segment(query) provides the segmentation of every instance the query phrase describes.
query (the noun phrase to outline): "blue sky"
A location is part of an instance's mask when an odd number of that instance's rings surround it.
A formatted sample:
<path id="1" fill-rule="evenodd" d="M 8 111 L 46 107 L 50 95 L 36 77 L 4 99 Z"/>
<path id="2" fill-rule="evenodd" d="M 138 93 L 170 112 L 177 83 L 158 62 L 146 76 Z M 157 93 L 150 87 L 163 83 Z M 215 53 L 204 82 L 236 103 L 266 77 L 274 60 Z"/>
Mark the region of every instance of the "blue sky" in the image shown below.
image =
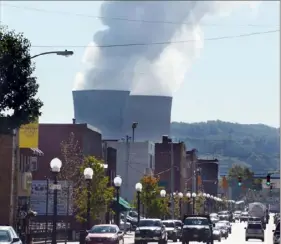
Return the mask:
<path id="1" fill-rule="evenodd" d="M 174 95 L 172 114 L 172 121 L 195 122 L 220 119 L 221 120 L 242 123 L 264 123 L 272 126 L 279 127 L 279 82 L 279 32 L 274 34 L 260 35 L 237 39 L 230 39 L 205 42 L 199 58 L 193 63 L 190 71 L 186 73 L 185 81 Z M 1 1 L 1 23 L 18 32 L 23 32 L 33 45 L 62 46 L 75 52 L 74 56 L 67 58 L 56 56 L 43 56 L 36 59 L 36 74 L 40 86 L 39 95 L 44 103 L 43 114 L 39 122 L 61 123 L 70 122 L 73 116 L 72 91 L 75 74 L 83 68 L 81 61 L 85 48 L 92 39 L 95 32 L 102 28 L 100 20 L 86 15 L 97 16 L 99 11 L 100 2 L 64 1 L 37 2 L 13 1 Z M 279 2 L 262 2 L 256 10 L 252 11 L 248 8 L 242 7 L 233 12 L 229 17 L 209 17 L 203 20 L 204 23 L 213 24 L 215 26 L 202 26 L 205 38 L 233 35 L 279 29 Z M 63 48 L 53 48 L 31 47 L 32 54 Z M 46 11 L 32 10 L 28 7 L 42 9 Z M 61 11 L 73 14 L 55 13 Z M 82 46 L 71 48 L 67 46 Z"/>

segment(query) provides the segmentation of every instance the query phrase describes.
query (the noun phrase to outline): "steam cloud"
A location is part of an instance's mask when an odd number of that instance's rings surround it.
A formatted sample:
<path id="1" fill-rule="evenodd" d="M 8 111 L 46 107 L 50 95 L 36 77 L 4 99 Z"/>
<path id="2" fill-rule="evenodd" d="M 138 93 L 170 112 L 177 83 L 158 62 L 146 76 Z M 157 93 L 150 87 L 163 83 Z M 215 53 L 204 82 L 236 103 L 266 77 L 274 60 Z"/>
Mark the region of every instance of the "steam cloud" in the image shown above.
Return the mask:
<path id="1" fill-rule="evenodd" d="M 199 57 L 200 51 L 203 47 L 203 33 L 200 27 L 200 22 L 204 16 L 217 14 L 224 15 L 228 15 L 236 7 L 242 5 L 250 5 L 250 7 L 255 7 L 257 3 L 244 1 L 236 2 L 210 1 L 206 2 L 202 1 L 158 1 L 154 2 L 144 1 L 118 1 L 110 2 L 106 1 L 101 5 L 100 16 L 116 17 L 140 20 L 176 22 L 178 23 L 156 23 L 125 21 L 120 21 L 108 18 L 102 19 L 102 23 L 108 28 L 99 31 L 95 33 L 93 42 L 90 43 L 84 54 L 83 61 L 86 65 L 85 72 L 79 72 L 76 76 L 74 89 L 78 90 L 85 89 L 100 89 L 123 90 L 131 91 L 131 94 L 162 95 L 171 96 L 183 81 L 186 73 L 190 67 L 194 58 Z M 196 40 L 188 43 L 175 44 L 98 48 L 94 46 L 118 44 L 140 43 L 171 42 L 183 40 Z"/>

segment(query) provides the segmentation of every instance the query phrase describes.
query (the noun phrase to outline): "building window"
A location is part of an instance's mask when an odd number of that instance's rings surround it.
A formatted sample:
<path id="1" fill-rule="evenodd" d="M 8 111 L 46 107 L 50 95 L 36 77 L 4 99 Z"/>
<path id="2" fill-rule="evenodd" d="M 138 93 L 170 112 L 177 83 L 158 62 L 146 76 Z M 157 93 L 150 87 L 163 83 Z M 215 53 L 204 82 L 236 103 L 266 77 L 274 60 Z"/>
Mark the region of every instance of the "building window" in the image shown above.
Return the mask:
<path id="1" fill-rule="evenodd" d="M 149 166 L 152 170 L 153 166 L 153 157 L 150 153 L 150 159 Z"/>
<path id="2" fill-rule="evenodd" d="M 29 170 L 32 172 L 37 171 L 38 167 L 37 169 L 37 159 L 39 158 L 35 157 L 30 157 L 29 162 Z"/>

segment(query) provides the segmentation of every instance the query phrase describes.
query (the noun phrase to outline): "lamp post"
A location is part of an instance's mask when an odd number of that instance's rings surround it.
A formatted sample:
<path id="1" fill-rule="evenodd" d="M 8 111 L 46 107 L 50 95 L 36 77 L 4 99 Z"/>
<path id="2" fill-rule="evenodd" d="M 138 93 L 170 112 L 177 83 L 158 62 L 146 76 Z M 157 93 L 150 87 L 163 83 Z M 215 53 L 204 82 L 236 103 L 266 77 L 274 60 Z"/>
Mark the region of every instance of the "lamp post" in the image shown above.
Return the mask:
<path id="1" fill-rule="evenodd" d="M 53 158 L 50 163 L 50 167 L 54 177 L 53 189 L 54 193 L 53 201 L 53 210 L 52 229 L 52 244 L 57 244 L 56 235 L 57 229 L 56 231 L 57 223 L 57 191 L 60 186 L 58 185 L 57 176 L 60 171 L 62 164 L 61 160 L 57 158 Z"/>
<path id="2" fill-rule="evenodd" d="M 191 193 L 189 192 L 187 192 L 186 195 L 188 201 L 187 206 L 187 213 L 190 214 L 190 203 Z"/>
<path id="3" fill-rule="evenodd" d="M 132 125 L 132 142 L 134 142 L 135 136 L 135 129 L 137 128 L 138 122 L 133 122 Z"/>
<path id="4" fill-rule="evenodd" d="M 180 218 L 181 220 L 182 210 L 181 212 L 182 203 L 183 193 L 181 192 L 178 193 L 179 201 L 179 212 Z"/>
<path id="5" fill-rule="evenodd" d="M 160 192 L 160 196 L 163 200 L 163 204 L 164 204 L 164 200 L 166 196 L 166 192 L 163 188 Z M 163 219 L 165 219 L 165 216 L 163 216 Z"/>
<path id="6" fill-rule="evenodd" d="M 122 184 L 122 179 L 118 174 L 114 179 L 114 184 L 116 191 L 116 197 L 117 207 L 116 211 L 117 209 L 116 214 L 116 225 L 119 226 L 120 224 L 120 215 L 119 200 L 119 191 Z"/>
<path id="7" fill-rule="evenodd" d="M 195 214 L 195 200 L 197 195 L 194 191 L 192 194 L 193 203 L 192 214 Z"/>
<path id="8" fill-rule="evenodd" d="M 140 183 L 136 183 L 135 188 L 137 192 L 137 204 L 138 220 L 138 224 L 140 221 L 140 203 L 141 205 L 140 200 L 140 194 L 142 190 L 142 184 Z"/>
<path id="9" fill-rule="evenodd" d="M 71 56 L 75 53 L 72 51 L 65 50 L 63 51 L 53 51 L 45 52 L 32 56 L 31 59 L 33 59 L 39 56 L 54 54 L 61 56 L 65 56 L 66 57 Z"/>
<path id="10" fill-rule="evenodd" d="M 87 219 L 86 217 L 87 221 L 87 229 L 89 230 L 91 228 L 90 223 L 90 209 L 91 193 L 91 181 L 93 177 L 93 175 L 94 173 L 92 168 L 85 168 L 84 171 L 84 177 L 87 183 Z"/>

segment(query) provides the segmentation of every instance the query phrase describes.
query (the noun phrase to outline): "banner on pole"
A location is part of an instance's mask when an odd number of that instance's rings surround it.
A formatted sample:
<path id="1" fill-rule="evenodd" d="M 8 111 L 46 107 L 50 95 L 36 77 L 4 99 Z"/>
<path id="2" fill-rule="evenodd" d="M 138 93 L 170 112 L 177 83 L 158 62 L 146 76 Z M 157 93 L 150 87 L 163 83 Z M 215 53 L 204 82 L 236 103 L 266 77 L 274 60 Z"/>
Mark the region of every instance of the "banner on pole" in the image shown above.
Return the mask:
<path id="1" fill-rule="evenodd" d="M 19 147 L 22 148 L 38 148 L 39 134 L 39 122 L 38 120 L 34 122 L 29 124 L 23 125 L 20 127 L 19 132 Z"/>

